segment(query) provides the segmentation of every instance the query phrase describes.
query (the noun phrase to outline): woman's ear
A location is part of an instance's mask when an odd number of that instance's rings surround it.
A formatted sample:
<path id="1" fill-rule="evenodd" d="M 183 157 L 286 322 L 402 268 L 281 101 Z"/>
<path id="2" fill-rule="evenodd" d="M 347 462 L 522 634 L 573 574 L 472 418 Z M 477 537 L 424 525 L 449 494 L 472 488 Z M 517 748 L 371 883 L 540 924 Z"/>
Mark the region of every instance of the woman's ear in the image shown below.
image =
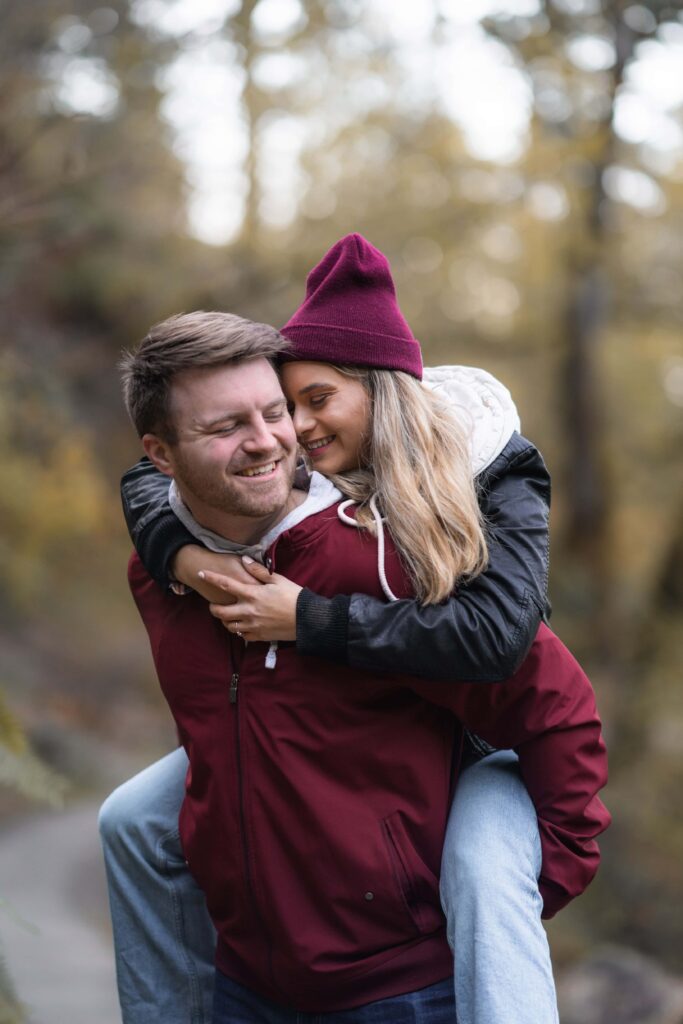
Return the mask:
<path id="1" fill-rule="evenodd" d="M 164 474 L 173 477 L 174 475 L 174 465 L 170 446 L 158 436 L 147 432 L 142 438 L 142 443 L 145 453 L 152 463 Z"/>

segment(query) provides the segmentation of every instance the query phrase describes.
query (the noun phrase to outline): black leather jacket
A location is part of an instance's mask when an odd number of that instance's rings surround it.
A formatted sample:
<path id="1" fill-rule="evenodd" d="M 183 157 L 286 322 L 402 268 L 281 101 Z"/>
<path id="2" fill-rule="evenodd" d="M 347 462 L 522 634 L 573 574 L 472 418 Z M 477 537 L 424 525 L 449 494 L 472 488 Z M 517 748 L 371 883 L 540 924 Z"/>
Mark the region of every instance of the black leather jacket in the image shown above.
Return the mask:
<path id="1" fill-rule="evenodd" d="M 547 595 L 550 478 L 538 449 L 518 434 L 514 434 L 504 450 L 478 478 L 480 503 L 488 528 L 489 560 L 487 570 L 441 605 L 422 606 L 408 599 L 389 604 L 362 594 L 327 599 L 303 589 L 297 605 L 297 648 L 302 652 L 374 672 L 399 672 L 435 680 L 496 682 L 510 677 L 524 660 L 541 621 L 550 612 Z M 181 546 L 198 541 L 182 525 L 168 506 L 168 480 L 145 457 L 124 475 L 122 482 L 123 508 L 130 535 L 147 570 L 163 586 L 168 586 L 170 561 Z"/>

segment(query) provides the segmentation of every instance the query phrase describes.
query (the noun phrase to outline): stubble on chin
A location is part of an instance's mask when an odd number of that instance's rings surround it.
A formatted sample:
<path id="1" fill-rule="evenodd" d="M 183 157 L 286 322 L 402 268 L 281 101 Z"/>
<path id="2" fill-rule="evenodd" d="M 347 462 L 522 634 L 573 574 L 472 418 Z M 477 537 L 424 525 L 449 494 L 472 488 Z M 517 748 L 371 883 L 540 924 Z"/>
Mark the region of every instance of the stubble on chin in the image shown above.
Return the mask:
<path id="1" fill-rule="evenodd" d="M 252 485 L 239 482 L 247 479 L 231 473 L 221 477 L 201 467 L 195 467 L 186 459 L 177 465 L 176 481 L 182 496 L 190 508 L 199 503 L 206 508 L 223 514 L 258 518 L 273 515 L 286 507 L 293 487 L 297 459 L 292 455 L 281 458 L 277 475 L 270 483 Z"/>

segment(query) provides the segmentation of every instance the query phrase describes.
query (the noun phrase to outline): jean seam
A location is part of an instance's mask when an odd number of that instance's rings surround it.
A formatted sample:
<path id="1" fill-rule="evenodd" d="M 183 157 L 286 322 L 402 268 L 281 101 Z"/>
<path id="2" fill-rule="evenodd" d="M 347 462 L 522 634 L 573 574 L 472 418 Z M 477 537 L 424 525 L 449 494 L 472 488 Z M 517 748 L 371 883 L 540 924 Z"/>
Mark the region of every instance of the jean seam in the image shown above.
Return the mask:
<path id="1" fill-rule="evenodd" d="M 206 1024 L 203 1012 L 203 1004 L 200 981 L 191 956 L 187 953 L 187 943 L 185 933 L 182 901 L 178 896 L 170 872 L 170 858 L 166 850 L 167 842 L 179 843 L 180 836 L 179 829 L 174 829 L 158 837 L 156 845 L 156 854 L 162 874 L 166 877 L 167 886 L 171 902 L 176 940 L 186 969 L 189 984 L 191 1016 L 190 1024 Z"/>

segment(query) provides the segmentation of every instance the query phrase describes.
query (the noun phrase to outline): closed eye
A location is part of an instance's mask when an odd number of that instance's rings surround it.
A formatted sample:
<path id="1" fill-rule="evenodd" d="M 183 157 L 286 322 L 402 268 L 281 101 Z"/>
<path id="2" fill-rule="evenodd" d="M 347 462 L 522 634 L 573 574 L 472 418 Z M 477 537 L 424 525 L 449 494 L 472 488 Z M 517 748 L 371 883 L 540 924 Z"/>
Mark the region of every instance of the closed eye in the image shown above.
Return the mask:
<path id="1" fill-rule="evenodd" d="M 326 400 L 331 396 L 332 392 L 319 395 L 311 396 L 309 400 L 310 404 L 313 408 L 319 408 L 323 406 Z"/>

